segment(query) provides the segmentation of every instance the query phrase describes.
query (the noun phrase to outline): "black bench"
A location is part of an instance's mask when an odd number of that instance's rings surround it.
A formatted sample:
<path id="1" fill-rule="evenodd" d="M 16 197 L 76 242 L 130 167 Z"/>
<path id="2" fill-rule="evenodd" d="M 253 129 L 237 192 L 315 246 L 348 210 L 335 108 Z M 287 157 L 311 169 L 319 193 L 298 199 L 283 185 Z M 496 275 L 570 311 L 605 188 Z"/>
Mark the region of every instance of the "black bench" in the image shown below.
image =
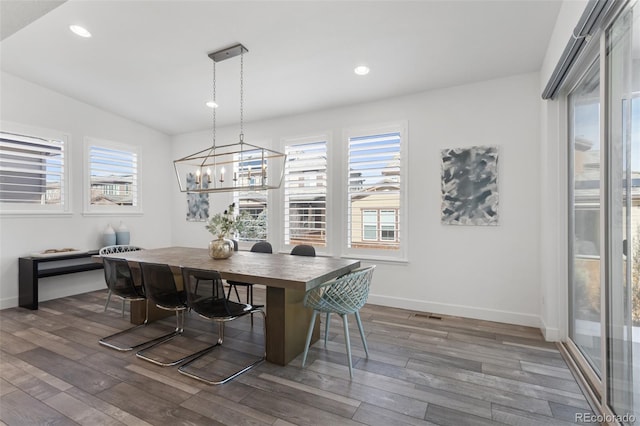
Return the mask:
<path id="1" fill-rule="evenodd" d="M 91 257 L 98 254 L 99 250 L 92 250 L 82 253 L 64 254 L 53 256 L 39 257 L 35 256 L 19 258 L 19 306 L 33 310 L 38 310 L 38 279 L 42 278 L 100 269 L 104 268 L 101 262 L 95 262 Z"/>

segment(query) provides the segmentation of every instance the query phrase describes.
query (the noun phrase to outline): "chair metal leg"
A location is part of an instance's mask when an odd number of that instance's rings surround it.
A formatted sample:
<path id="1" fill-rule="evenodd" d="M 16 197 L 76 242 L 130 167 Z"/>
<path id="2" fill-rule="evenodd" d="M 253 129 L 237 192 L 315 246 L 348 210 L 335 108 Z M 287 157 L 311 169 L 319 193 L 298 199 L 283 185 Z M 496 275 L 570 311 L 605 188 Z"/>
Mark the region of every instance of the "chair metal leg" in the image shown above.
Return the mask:
<path id="1" fill-rule="evenodd" d="M 266 316 L 263 310 L 254 310 L 252 313 L 260 312 L 263 317 L 263 330 L 265 338 L 265 345 L 263 354 L 259 359 L 237 371 L 229 376 L 220 380 L 213 380 L 197 374 L 186 371 L 189 366 L 216 346 L 221 345 L 224 339 L 224 322 L 219 320 L 219 333 L 218 342 L 211 347 L 204 350 L 199 354 L 178 368 L 180 373 L 208 384 L 211 385 L 217 385 L 226 383 L 238 376 L 251 369 L 266 359 Z"/>
<path id="2" fill-rule="evenodd" d="M 112 294 L 111 288 L 110 290 L 109 288 L 107 299 L 104 308 L 104 312 L 106 312 L 108 308 Z M 122 301 L 121 316 L 124 317 L 125 305 L 125 300 L 123 297 Z"/>
<path id="3" fill-rule="evenodd" d="M 110 302 L 111 297 L 112 293 L 111 289 L 109 289 L 107 299 L 104 308 L 104 312 L 106 312 L 109 304 Z"/>
<path id="4" fill-rule="evenodd" d="M 138 325 L 103 338 L 99 340 L 100 344 L 119 351 L 129 351 L 143 346 L 152 344 L 160 340 L 164 339 L 169 335 L 160 336 L 151 340 L 145 341 L 135 345 L 131 346 L 119 346 L 109 342 L 109 340 L 132 331 L 138 328 L 145 327 L 148 323 L 148 308 L 149 302 L 147 298 L 146 302 L 147 306 L 147 313 L 143 324 Z"/>
<path id="5" fill-rule="evenodd" d="M 237 286 L 233 284 L 229 284 L 229 289 L 227 295 L 227 299 L 230 299 L 230 297 L 232 289 L 235 290 L 236 298 L 237 296 L 238 303 L 242 303 L 242 302 L 240 298 L 239 293 L 237 289 Z"/>
<path id="6" fill-rule="evenodd" d="M 312 336 L 316 318 L 319 312 L 314 310 L 311 319 L 306 339 L 305 347 L 303 355 L 302 366 L 303 368 L 305 365 L 307 356 L 310 343 Z"/>
<path id="7" fill-rule="evenodd" d="M 249 304 L 253 306 L 253 285 L 249 285 L 248 287 L 247 285 L 247 304 Z M 250 314 L 251 320 L 251 325 L 253 328 L 253 314 L 254 313 Z"/>
<path id="8" fill-rule="evenodd" d="M 326 321 L 324 339 L 324 346 L 326 349 L 327 344 L 327 340 L 330 326 L 330 314 L 328 311 L 326 314 Z"/>
<path id="9" fill-rule="evenodd" d="M 342 314 L 343 324 L 344 328 L 345 342 L 348 360 L 349 370 L 351 380 L 353 377 L 351 352 L 350 341 L 347 316 L 346 314 Z"/>
<path id="10" fill-rule="evenodd" d="M 151 345 L 136 353 L 136 356 L 142 359 L 157 365 L 165 367 L 166 366 L 174 366 L 182 363 L 194 357 L 201 355 L 201 351 L 205 353 L 213 347 L 210 347 L 193 354 L 188 355 L 177 360 L 167 362 L 163 362 L 146 355 L 146 352 L 157 346 L 162 344 L 182 334 L 184 330 L 184 313 L 185 309 L 176 310 L 176 329 L 171 333 L 167 334 L 165 339 Z"/>
<path id="11" fill-rule="evenodd" d="M 369 356 L 368 347 L 367 345 L 363 327 L 359 313 L 359 311 L 356 311 L 355 314 L 356 319 L 363 344 L 367 359 Z"/>
<path id="12" fill-rule="evenodd" d="M 129 351 L 147 345 L 152 345 L 148 347 L 154 346 L 167 340 L 174 336 L 174 332 L 160 336 L 151 340 L 147 341 L 128 347 L 121 347 L 108 342 L 107 340 L 111 339 L 139 328 L 146 326 L 144 323 L 139 325 L 135 326 L 123 331 L 111 335 L 99 340 L 100 344 L 119 351 Z"/>
<path id="13" fill-rule="evenodd" d="M 220 345 L 224 342 L 224 334 L 225 326 L 224 322 L 220 321 L 218 325 L 218 335 L 217 344 Z"/>

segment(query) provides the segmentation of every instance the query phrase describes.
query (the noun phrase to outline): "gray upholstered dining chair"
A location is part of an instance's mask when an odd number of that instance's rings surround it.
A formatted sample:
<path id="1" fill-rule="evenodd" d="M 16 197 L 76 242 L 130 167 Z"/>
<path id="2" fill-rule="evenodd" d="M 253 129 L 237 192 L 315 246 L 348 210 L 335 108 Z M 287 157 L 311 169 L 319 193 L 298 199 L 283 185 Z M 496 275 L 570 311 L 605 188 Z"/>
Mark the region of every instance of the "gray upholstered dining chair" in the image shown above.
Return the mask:
<path id="1" fill-rule="evenodd" d="M 360 308 L 365 304 L 368 297 L 370 285 L 375 265 L 355 270 L 344 275 L 307 291 L 304 298 L 304 306 L 312 308 L 313 312 L 308 331 L 302 363 L 303 368 L 305 365 L 316 319 L 318 313 L 326 313 L 326 320 L 324 340 L 324 345 L 326 346 L 330 322 L 330 313 L 337 313 L 343 318 L 344 334 L 350 377 L 353 379 L 351 352 L 347 315 L 354 314 L 356 319 L 367 359 L 369 354 L 365 336 L 359 313 Z"/>
<path id="2" fill-rule="evenodd" d="M 263 310 L 249 304 L 238 303 L 228 300 L 225 294 L 220 274 L 216 271 L 182 267 L 182 276 L 187 298 L 187 303 L 190 309 L 201 317 L 218 323 L 218 338 L 216 343 L 203 350 L 179 368 L 180 373 L 199 380 L 211 385 L 225 383 L 254 367 L 266 358 L 266 340 L 262 354 L 249 364 L 242 365 L 238 370 L 234 368 L 232 374 L 225 374 L 221 377 L 214 377 L 208 374 L 204 376 L 203 369 L 193 369 L 189 367 L 195 362 L 216 347 L 223 344 L 224 337 L 225 323 L 236 319 L 248 314 L 261 313 L 263 317 L 264 336 L 266 336 L 266 318 Z M 221 363 L 226 366 L 233 364 L 232 359 Z"/>
<path id="3" fill-rule="evenodd" d="M 143 248 L 131 245 L 113 245 L 102 247 L 99 251 L 99 256 L 114 254 L 143 250 Z M 112 296 L 113 292 L 107 281 L 107 286 L 109 289 L 106 302 L 104 307 L 104 311 L 106 312 Z M 122 316 L 124 316 L 125 302 L 126 298 L 122 298 Z"/>

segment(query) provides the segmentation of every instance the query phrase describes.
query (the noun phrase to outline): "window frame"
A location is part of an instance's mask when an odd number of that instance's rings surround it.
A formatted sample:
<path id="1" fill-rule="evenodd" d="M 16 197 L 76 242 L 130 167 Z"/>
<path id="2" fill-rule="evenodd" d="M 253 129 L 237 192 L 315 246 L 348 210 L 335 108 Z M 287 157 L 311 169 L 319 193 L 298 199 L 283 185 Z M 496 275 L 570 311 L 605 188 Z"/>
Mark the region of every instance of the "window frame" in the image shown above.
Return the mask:
<path id="1" fill-rule="evenodd" d="M 134 216 L 143 214 L 142 202 L 141 179 L 142 173 L 140 148 L 134 145 L 91 137 L 86 137 L 84 141 L 84 170 L 83 193 L 83 215 L 88 216 Z M 91 205 L 91 149 L 93 146 L 103 148 L 128 152 L 136 155 L 136 170 L 135 174 L 136 186 L 135 202 L 133 206 L 123 205 Z"/>
<path id="2" fill-rule="evenodd" d="M 340 193 L 342 210 L 340 214 L 342 235 L 340 254 L 341 257 L 381 261 L 408 263 L 408 254 L 409 234 L 402 231 L 407 228 L 409 207 L 407 194 L 409 189 L 408 174 L 409 143 L 408 132 L 408 124 L 407 120 L 403 120 L 390 123 L 349 128 L 343 131 L 343 145 L 341 166 L 343 170 L 339 187 Z M 394 241 L 398 242 L 399 246 L 397 250 L 349 247 L 349 240 L 351 207 L 349 201 L 349 187 L 344 183 L 349 181 L 349 142 L 351 138 L 370 136 L 395 132 L 399 133 L 400 139 L 400 195 L 398 208 L 394 208 L 396 212 L 396 221 Z M 391 207 L 377 210 L 392 210 Z M 376 230 L 379 238 L 381 230 Z M 378 211 L 378 224 L 380 220 Z"/>
<path id="3" fill-rule="evenodd" d="M 48 140 L 54 140 L 62 142 L 64 159 L 63 160 L 63 169 L 61 183 L 61 190 L 64 195 L 62 199 L 62 203 L 53 205 L 47 205 L 27 203 L 12 203 L 0 202 L 0 215 L 5 216 L 29 216 L 31 215 L 62 216 L 66 217 L 71 215 L 72 197 L 70 181 L 71 181 L 71 145 L 69 133 L 57 130 L 22 124 L 3 121 L 0 124 L 0 130 L 5 133 L 30 138 Z"/>

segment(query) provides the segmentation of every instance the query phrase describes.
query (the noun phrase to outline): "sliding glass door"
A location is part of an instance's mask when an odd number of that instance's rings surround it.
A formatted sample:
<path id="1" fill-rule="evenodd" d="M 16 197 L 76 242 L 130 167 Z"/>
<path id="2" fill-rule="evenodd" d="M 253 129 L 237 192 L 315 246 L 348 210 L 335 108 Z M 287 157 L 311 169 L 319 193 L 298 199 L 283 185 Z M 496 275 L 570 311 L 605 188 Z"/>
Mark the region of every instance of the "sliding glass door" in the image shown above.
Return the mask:
<path id="1" fill-rule="evenodd" d="M 602 159 L 600 137 L 600 64 L 596 61 L 569 96 L 570 114 L 571 162 L 573 177 L 573 183 L 571 190 L 572 214 L 570 220 L 572 231 L 571 251 L 570 312 L 570 337 L 599 378 L 601 374 L 602 346 L 601 305 L 601 260 L 600 249 L 601 191 L 601 163 Z"/>
<path id="2" fill-rule="evenodd" d="M 601 35 L 599 54 L 594 54 L 593 63 L 568 96 L 570 163 L 569 235 L 570 263 L 569 349 L 589 380 L 596 397 L 605 411 L 610 410 L 622 424 L 631 424 L 640 419 L 640 16 L 640 6 L 636 3 L 634 7 L 628 6 L 612 19 Z"/>
<path id="3" fill-rule="evenodd" d="M 608 129 L 610 168 L 607 187 L 608 192 L 609 266 L 607 273 L 607 363 L 607 402 L 616 414 L 628 417 L 635 414 L 640 420 L 640 236 L 640 21 L 638 14 L 640 7 L 624 12 L 606 32 L 606 44 L 607 88 L 608 96 L 606 121 Z"/>

